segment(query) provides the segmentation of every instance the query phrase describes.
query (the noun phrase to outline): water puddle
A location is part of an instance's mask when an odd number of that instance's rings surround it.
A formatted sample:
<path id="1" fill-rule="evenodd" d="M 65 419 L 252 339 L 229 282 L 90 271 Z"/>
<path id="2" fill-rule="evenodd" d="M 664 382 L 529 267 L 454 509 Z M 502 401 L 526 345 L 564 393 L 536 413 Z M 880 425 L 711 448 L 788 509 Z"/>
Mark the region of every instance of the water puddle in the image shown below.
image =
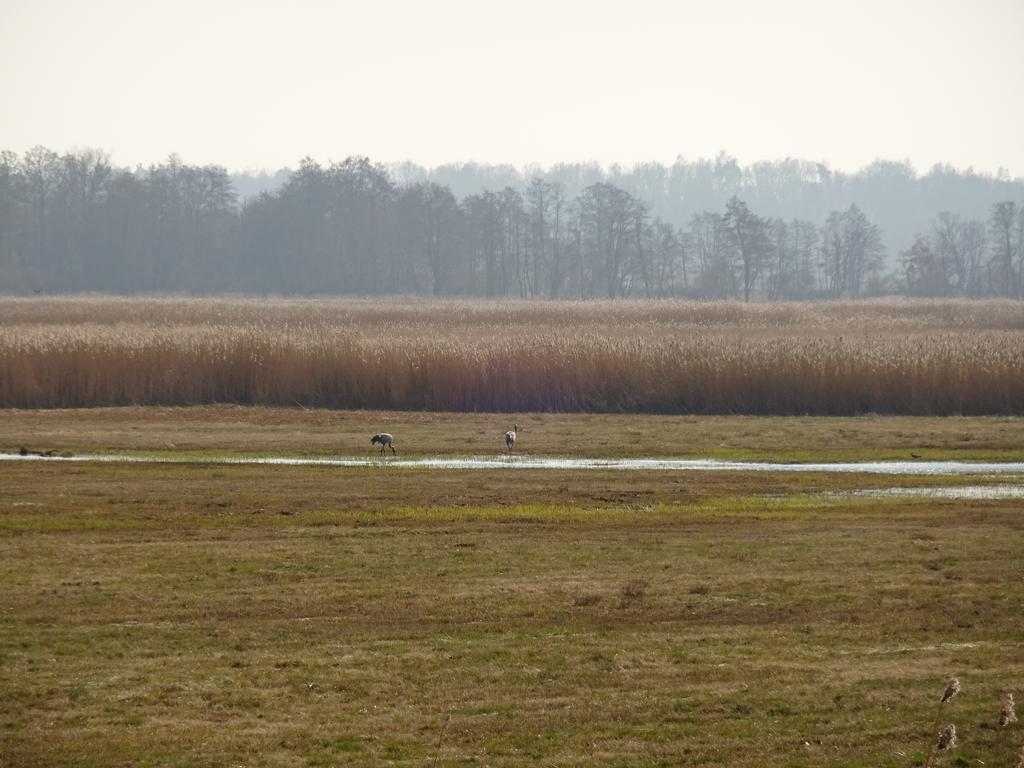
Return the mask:
<path id="1" fill-rule="evenodd" d="M 233 457 L 141 456 L 109 454 L 82 454 L 63 456 L 22 455 L 8 453 L 0 455 L 0 461 L 89 462 L 136 463 L 181 463 L 211 465 L 256 465 L 419 468 L 442 470 L 492 470 L 496 469 L 563 470 L 607 470 L 638 471 L 658 470 L 686 472 L 707 471 L 841 473 L 936 476 L 982 475 L 1024 475 L 1024 462 L 912 461 L 888 461 L 801 463 L 767 462 L 702 459 L 567 458 L 522 456 L 488 456 L 437 458 L 365 457 Z"/>
<path id="2" fill-rule="evenodd" d="M 874 648 L 853 651 L 843 650 L 837 651 L 841 655 L 880 655 L 942 652 L 976 648 L 980 645 L 988 643 L 970 642 L 946 643 L 918 646 L 897 646 L 882 648 Z"/>
<path id="3" fill-rule="evenodd" d="M 881 498 L 904 497 L 947 499 L 978 499 L 983 500 L 1024 499 L 1024 485 L 974 485 L 976 486 L 901 488 L 871 489 L 835 492 L 826 494 L 830 497 L 866 497 Z"/>

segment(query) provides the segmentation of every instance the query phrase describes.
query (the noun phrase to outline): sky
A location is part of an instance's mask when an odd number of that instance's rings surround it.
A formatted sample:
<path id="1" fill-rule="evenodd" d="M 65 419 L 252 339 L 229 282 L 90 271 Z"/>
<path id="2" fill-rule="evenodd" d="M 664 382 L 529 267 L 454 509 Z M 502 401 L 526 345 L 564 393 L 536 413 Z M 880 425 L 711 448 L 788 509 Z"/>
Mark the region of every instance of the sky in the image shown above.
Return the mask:
<path id="1" fill-rule="evenodd" d="M 1024 0 L 676 0 L 515 0 L 380 0 L 376 2 L 189 0 L 0 0 L 0 148 L 20 152 L 40 143 L 60 152 L 81 146 L 107 150 L 119 166 L 148 165 L 177 152 L 186 162 L 246 170 L 293 167 L 306 155 L 324 162 L 361 154 L 386 163 L 408 160 L 427 166 L 466 161 L 523 165 L 594 161 L 603 165 L 711 157 L 723 150 L 743 162 L 798 157 L 853 171 L 878 158 L 909 161 L 922 173 L 936 163 L 1024 177 Z"/>

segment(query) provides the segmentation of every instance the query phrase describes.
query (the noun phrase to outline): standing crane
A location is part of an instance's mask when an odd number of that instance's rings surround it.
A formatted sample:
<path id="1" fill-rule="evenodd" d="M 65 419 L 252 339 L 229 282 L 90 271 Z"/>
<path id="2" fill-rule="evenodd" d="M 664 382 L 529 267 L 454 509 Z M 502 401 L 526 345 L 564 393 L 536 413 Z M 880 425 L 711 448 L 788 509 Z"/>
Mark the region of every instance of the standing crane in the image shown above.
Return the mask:
<path id="1" fill-rule="evenodd" d="M 514 447 L 519 429 L 517 424 L 514 424 L 513 429 L 505 433 L 505 441 L 510 454 Z"/>
<path id="2" fill-rule="evenodd" d="M 393 436 L 389 433 L 377 433 L 372 436 L 370 442 L 371 445 L 379 443 L 381 447 L 381 454 L 385 453 L 385 448 L 389 446 L 394 455 L 396 453 Z"/>

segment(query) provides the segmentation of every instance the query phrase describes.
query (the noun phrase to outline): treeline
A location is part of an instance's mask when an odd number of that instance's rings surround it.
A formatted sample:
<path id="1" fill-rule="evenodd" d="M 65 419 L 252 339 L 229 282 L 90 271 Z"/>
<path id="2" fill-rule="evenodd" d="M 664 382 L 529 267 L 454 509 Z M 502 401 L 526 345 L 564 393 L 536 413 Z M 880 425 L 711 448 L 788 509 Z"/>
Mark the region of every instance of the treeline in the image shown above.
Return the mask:
<path id="1" fill-rule="evenodd" d="M 706 211 L 722 211 L 730 197 L 737 196 L 760 215 L 775 219 L 823 222 L 832 210 L 845 210 L 854 203 L 879 227 L 891 261 L 913 243 L 915 233 L 931 230 L 931 222 L 939 212 L 948 211 L 969 219 L 987 220 L 993 204 L 1006 200 L 1024 201 L 1024 178 L 1011 178 L 1006 170 L 992 175 L 937 164 L 922 175 L 906 162 L 878 160 L 855 172 L 844 172 L 822 163 L 791 158 L 743 164 L 723 152 L 714 158 L 678 159 L 670 165 L 651 162 L 625 167 L 613 165 L 605 169 L 595 163 L 560 163 L 547 168 L 469 163 L 448 164 L 429 169 L 408 162 L 387 167 L 402 184 L 429 180 L 451 188 L 458 199 L 487 190 L 498 190 L 508 186 L 522 191 L 535 176 L 561 184 L 570 198 L 576 197 L 586 186 L 603 181 L 621 187 L 648 203 L 653 214 L 676 226 L 686 228 L 694 215 Z M 259 188 L 273 190 L 280 176 L 260 178 L 236 175 L 240 193 Z"/>
<path id="2" fill-rule="evenodd" d="M 607 180 L 568 185 L 550 175 L 533 177 L 522 189 L 511 186 L 457 196 L 450 187 L 409 174 L 401 184 L 393 172 L 362 157 L 323 166 L 307 158 L 279 188 L 240 201 L 227 170 L 217 166 L 191 167 L 173 156 L 165 163 L 133 171 L 114 167 L 103 152 L 82 150 L 61 155 L 39 146 L 22 156 L 0 152 L 0 293 L 148 292 L 467 296 L 545 298 L 691 297 L 782 300 L 857 297 L 888 294 L 1021 297 L 1024 286 L 1024 207 L 1011 200 L 995 202 L 984 220 L 941 211 L 894 264 L 887 264 L 882 230 L 855 201 L 826 213 L 818 220 L 764 215 L 748 202 L 742 184 L 717 208 L 697 212 L 681 225 L 659 216 L 643 195 Z"/>

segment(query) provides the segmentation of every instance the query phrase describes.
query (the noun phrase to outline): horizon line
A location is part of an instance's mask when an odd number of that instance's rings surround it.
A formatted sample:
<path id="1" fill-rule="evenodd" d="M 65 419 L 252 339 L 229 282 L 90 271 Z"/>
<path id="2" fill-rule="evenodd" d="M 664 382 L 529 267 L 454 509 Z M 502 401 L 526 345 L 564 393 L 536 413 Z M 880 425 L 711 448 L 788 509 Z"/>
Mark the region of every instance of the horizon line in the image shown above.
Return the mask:
<path id="1" fill-rule="evenodd" d="M 937 169 L 951 170 L 958 175 L 985 177 L 1009 183 L 1024 182 L 1024 175 L 1013 174 L 1007 166 L 1001 165 L 995 170 L 979 169 L 976 165 L 958 166 L 951 162 L 937 161 L 923 170 L 908 157 L 901 158 L 880 156 L 856 168 L 835 166 L 827 160 L 789 155 L 745 161 L 723 149 L 712 155 L 696 155 L 689 157 L 679 152 L 672 161 L 652 159 L 630 161 L 568 160 L 546 163 L 531 161 L 519 163 L 503 160 L 452 159 L 436 163 L 424 163 L 408 157 L 400 160 L 380 160 L 367 153 L 351 152 L 322 159 L 307 153 L 297 158 L 294 165 L 284 164 L 276 167 L 251 165 L 233 166 L 217 162 L 191 162 L 183 153 L 172 150 L 156 161 L 120 163 L 116 161 L 116 151 L 103 147 L 82 143 L 54 151 L 61 155 L 83 150 L 93 150 L 105 153 L 114 167 L 135 171 L 164 163 L 176 156 L 184 165 L 215 166 L 225 169 L 230 175 L 271 176 L 283 171 L 294 171 L 302 161 L 308 158 L 320 165 L 328 165 L 351 158 L 365 158 L 390 170 L 409 164 L 429 173 L 446 168 L 480 167 L 509 169 L 525 177 L 531 174 L 546 174 L 560 166 L 576 166 L 596 168 L 605 176 L 617 169 L 625 173 L 647 166 L 670 168 L 678 164 L 723 161 L 731 161 L 744 170 L 763 164 L 776 164 L 790 162 L 813 164 L 831 172 L 851 176 L 860 174 L 878 164 L 903 166 L 909 169 L 915 178 L 927 176 Z M 10 150 L 20 157 L 36 147 L 51 148 L 45 144 L 38 143 L 21 150 Z"/>

